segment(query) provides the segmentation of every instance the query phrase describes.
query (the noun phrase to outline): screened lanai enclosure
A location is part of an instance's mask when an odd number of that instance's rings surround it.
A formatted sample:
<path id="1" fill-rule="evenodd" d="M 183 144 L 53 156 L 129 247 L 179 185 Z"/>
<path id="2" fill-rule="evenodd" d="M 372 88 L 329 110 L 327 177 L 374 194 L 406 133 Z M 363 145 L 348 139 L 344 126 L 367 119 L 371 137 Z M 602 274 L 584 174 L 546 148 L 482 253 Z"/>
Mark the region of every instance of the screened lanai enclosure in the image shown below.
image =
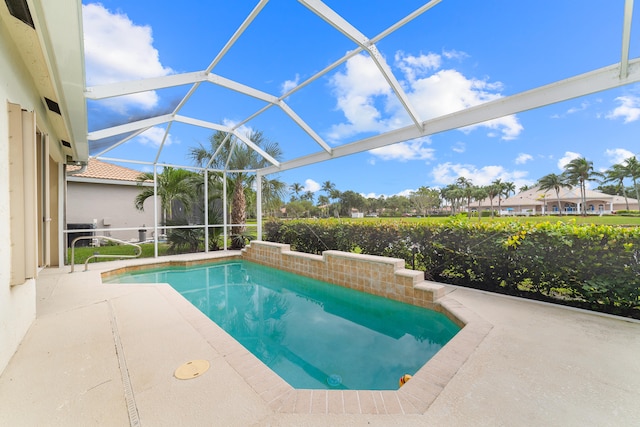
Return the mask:
<path id="1" fill-rule="evenodd" d="M 98 76 L 99 65 L 87 63 L 85 96 L 88 121 L 88 153 L 75 152 L 68 163 L 83 166 L 91 158 L 147 172 L 147 186 L 160 196 L 159 179 L 168 168 L 189 170 L 200 176 L 199 211 L 186 226 L 165 224 L 161 197 L 153 197 L 154 224 L 147 224 L 156 247 L 167 230 L 184 228 L 201 230 L 207 243 L 212 234 L 221 235 L 224 250 L 230 237 L 246 227 L 255 227 L 256 238 L 261 239 L 265 202 L 273 196 L 268 180 L 292 169 L 307 167 L 411 141 L 419 141 L 436 134 L 483 126 L 507 137 L 516 114 L 638 82 L 640 77 L 637 30 L 632 30 L 633 0 L 583 3 L 568 1 L 559 14 L 556 1 L 528 2 L 532 16 L 519 16 L 519 26 L 496 26 L 494 21 L 474 19 L 463 0 L 345 2 L 330 0 L 262 1 L 229 7 L 220 2 L 216 17 L 198 17 L 198 1 L 156 5 L 165 18 L 149 25 L 172 28 L 171 39 L 158 39 L 156 44 L 171 43 L 183 45 L 183 57 L 170 57 L 171 67 L 159 67 L 144 78 L 120 81 Z M 498 73 L 505 86 L 501 94 L 482 92 L 476 98 L 446 100 L 450 82 L 443 73 L 433 73 L 429 79 L 444 97 L 437 100 L 427 99 L 407 82 L 412 78 L 394 58 L 406 51 L 403 62 L 418 61 L 417 51 L 424 71 L 433 66 L 428 51 L 455 56 L 446 46 L 465 46 L 465 41 L 456 31 L 457 26 L 466 26 L 466 33 L 495 46 L 495 55 L 514 59 Z M 232 212 L 246 207 L 232 205 L 229 183 L 240 175 L 247 176 L 256 198 L 247 203 L 255 208 L 256 223 L 234 223 Z M 598 8 L 619 17 L 618 28 L 602 28 L 597 21 L 584 21 L 585 14 L 569 12 L 580 7 Z M 102 48 L 88 35 L 102 9 L 95 3 L 84 7 L 85 51 L 94 53 Z M 535 50 L 538 18 L 549 19 L 558 31 L 556 42 Z M 487 15 L 498 16 L 497 22 L 509 22 L 516 10 L 509 1 L 486 3 Z M 118 28 L 112 28 L 114 43 L 121 42 L 122 54 L 102 57 L 103 61 L 131 62 L 134 67 L 138 58 L 129 57 L 128 41 L 118 40 Z M 602 31 L 602 43 L 596 47 L 580 45 L 580 34 L 587 31 Z M 531 46 L 516 46 L 508 42 L 511 31 L 531 32 Z M 357 100 L 358 85 L 375 85 L 377 97 Z M 366 79 L 348 81 L 349 69 L 360 65 L 367 69 Z M 459 19 L 442 31 L 443 25 L 435 26 L 452 7 Z M 146 23 L 144 11 L 133 5 L 127 13 Z M 573 59 L 590 57 L 595 49 L 606 62 Z M 535 79 L 515 79 L 525 71 L 535 70 Z M 430 102 L 450 104 L 436 115 Z M 135 108 L 126 110 L 113 107 L 129 101 Z M 377 125 L 358 128 L 357 120 L 373 122 Z M 356 96 L 349 97 L 335 88 L 354 90 Z M 235 161 L 241 153 L 250 153 L 251 160 Z M 95 228 L 97 235 L 118 228 Z M 252 67 L 240 66 L 245 58 L 251 58 Z M 277 140 L 278 155 L 269 150 Z M 338 168 L 348 168 L 348 163 L 340 162 Z"/>

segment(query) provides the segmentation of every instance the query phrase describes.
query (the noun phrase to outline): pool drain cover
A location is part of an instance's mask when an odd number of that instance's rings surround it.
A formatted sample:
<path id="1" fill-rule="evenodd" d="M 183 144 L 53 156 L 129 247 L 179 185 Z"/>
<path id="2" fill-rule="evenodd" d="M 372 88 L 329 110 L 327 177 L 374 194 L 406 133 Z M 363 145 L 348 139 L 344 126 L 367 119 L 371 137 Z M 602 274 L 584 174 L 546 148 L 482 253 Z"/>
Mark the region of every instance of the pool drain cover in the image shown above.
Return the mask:
<path id="1" fill-rule="evenodd" d="M 340 375 L 336 374 L 332 374 L 327 378 L 327 382 L 329 386 L 333 387 L 337 387 L 338 386 L 342 383 L 342 379 Z"/>
<path id="2" fill-rule="evenodd" d="M 175 378 L 183 380 L 190 379 L 198 377 L 208 370 L 211 364 L 206 360 L 194 360 L 186 363 L 177 368 L 174 374 Z"/>

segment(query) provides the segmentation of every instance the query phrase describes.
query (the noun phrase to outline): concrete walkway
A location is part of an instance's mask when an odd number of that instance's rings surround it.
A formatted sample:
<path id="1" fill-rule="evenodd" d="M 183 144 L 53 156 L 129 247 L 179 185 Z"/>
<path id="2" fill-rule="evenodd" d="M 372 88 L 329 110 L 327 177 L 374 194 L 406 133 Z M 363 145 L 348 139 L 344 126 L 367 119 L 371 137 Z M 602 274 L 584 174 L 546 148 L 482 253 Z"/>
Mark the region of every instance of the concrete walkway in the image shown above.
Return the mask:
<path id="1" fill-rule="evenodd" d="M 7 368 L 0 377 L 0 426 L 124 426 L 133 425 L 156 426 L 388 426 L 392 425 L 423 426 L 638 426 L 640 418 L 640 322 L 448 286 L 446 298 L 453 298 L 494 325 L 492 329 L 423 415 L 386 415 L 383 406 L 376 415 L 316 414 L 285 414 L 273 411 L 236 370 L 223 352 L 211 345 L 184 315 L 185 301 L 166 285 L 102 285 L 99 270 L 132 263 L 117 262 L 92 265 L 91 271 L 69 274 L 69 268 L 43 270 L 37 282 L 38 316 Z M 212 365 L 208 372 L 193 380 L 178 380 L 172 375 L 178 366 L 193 359 L 206 359 Z"/>

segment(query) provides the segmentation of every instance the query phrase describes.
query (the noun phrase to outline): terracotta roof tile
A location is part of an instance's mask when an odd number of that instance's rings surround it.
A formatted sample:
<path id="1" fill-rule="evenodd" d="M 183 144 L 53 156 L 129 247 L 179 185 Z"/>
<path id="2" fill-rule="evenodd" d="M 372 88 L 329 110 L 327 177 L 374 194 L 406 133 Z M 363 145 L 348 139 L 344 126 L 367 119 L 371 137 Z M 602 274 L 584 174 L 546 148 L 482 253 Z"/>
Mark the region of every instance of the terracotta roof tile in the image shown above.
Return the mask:
<path id="1" fill-rule="evenodd" d="M 124 167 L 104 162 L 94 159 L 90 159 L 86 170 L 82 173 L 74 175 L 76 177 L 124 181 L 137 181 L 139 176 L 142 172 Z M 75 166 L 67 165 L 67 171 L 79 170 L 81 166 Z"/>

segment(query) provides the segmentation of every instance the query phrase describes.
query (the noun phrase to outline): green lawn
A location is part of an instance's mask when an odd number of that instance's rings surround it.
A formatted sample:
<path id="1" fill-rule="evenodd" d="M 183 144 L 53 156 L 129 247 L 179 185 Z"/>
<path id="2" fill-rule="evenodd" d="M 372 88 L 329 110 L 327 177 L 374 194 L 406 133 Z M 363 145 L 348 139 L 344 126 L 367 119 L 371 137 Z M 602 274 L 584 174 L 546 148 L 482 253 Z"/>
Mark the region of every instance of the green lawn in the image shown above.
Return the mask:
<path id="1" fill-rule="evenodd" d="M 136 255 L 136 250 L 134 247 L 126 245 L 108 245 L 110 246 L 92 247 L 81 247 L 75 248 L 74 257 L 76 265 L 84 264 L 87 258 L 97 253 L 104 255 Z M 154 257 L 154 245 L 151 243 L 140 244 L 142 251 L 140 258 Z M 168 244 L 159 244 L 158 252 L 160 256 L 166 255 L 168 248 Z M 91 263 L 109 261 L 115 260 L 117 258 L 99 258 L 91 261 Z M 68 264 L 71 257 L 71 249 L 68 250 L 67 259 Z"/>
<path id="2" fill-rule="evenodd" d="M 553 216 L 530 216 L 496 217 L 492 218 L 488 217 L 473 217 L 469 219 L 470 221 L 493 222 L 533 222 L 537 223 L 542 222 L 556 222 L 560 221 L 567 222 L 574 221 L 578 224 L 618 225 L 627 226 L 640 226 L 640 217 L 622 216 L 618 215 L 596 216 L 589 216 L 585 217 L 579 216 Z M 358 218 L 354 219 L 348 218 L 344 220 L 355 221 L 363 221 L 374 222 L 379 221 L 402 221 L 420 223 L 434 222 L 439 223 L 450 221 L 451 217 L 404 217 L 400 218 Z M 466 216 L 458 216 L 458 218 L 466 218 Z"/>

